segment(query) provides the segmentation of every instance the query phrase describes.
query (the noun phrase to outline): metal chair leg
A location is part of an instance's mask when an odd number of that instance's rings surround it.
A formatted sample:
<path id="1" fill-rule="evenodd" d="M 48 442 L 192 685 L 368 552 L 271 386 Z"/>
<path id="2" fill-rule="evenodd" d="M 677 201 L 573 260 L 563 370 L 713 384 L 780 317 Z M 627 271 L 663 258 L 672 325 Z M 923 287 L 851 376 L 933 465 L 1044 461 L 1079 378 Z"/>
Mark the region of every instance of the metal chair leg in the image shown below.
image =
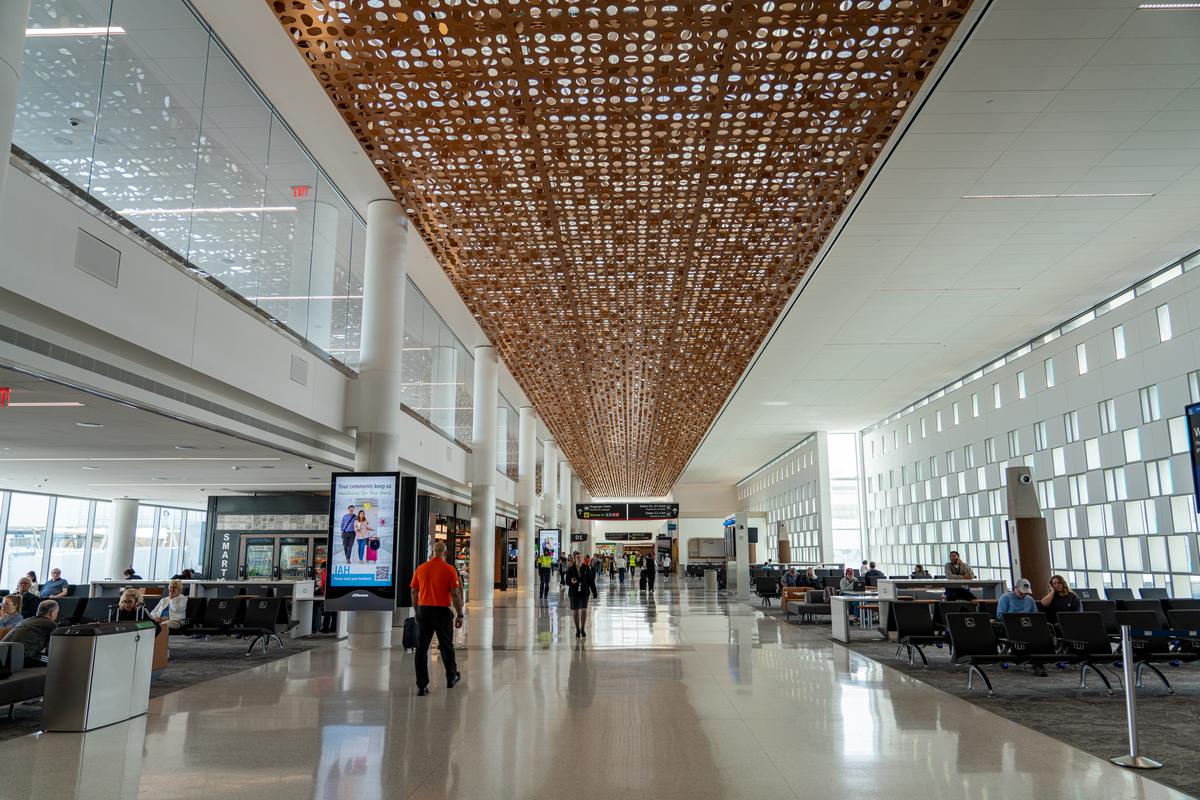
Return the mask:
<path id="1" fill-rule="evenodd" d="M 929 664 L 927 659 L 923 652 L 922 646 L 918 645 L 914 645 L 913 648 L 918 656 L 919 655 L 923 663 L 923 668 L 928 669 Z"/>
<path id="2" fill-rule="evenodd" d="M 1157 675 L 1167 690 L 1169 695 L 1174 695 L 1175 691 L 1163 673 L 1154 665 L 1147 662 L 1144 662 L 1139 665 L 1139 670 L 1144 666 Z M 1139 680 L 1139 687 L 1141 686 L 1141 682 Z"/>
<path id="3" fill-rule="evenodd" d="M 993 686 L 985 672 L 973 663 L 969 668 L 968 679 L 968 689 L 973 689 L 973 683 L 972 678 L 973 674 L 978 674 L 987 687 L 989 697 L 995 697 Z"/>

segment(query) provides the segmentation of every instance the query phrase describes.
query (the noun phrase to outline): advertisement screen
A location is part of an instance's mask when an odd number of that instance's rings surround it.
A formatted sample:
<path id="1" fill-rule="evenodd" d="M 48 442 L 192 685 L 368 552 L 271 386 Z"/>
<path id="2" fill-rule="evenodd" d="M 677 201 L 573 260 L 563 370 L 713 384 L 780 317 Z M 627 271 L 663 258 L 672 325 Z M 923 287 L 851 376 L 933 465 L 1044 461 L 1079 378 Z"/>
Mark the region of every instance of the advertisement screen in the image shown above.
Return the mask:
<path id="1" fill-rule="evenodd" d="M 561 543 L 560 544 L 561 532 L 559 529 L 539 529 L 538 536 L 538 549 L 539 555 L 548 550 L 553 558 L 557 560 L 560 555 Z"/>
<path id="2" fill-rule="evenodd" d="M 1200 513 L 1200 404 L 1191 404 L 1186 407 L 1185 411 L 1188 427 L 1191 458 L 1194 483 L 1194 490 L 1197 513 Z"/>
<path id="3" fill-rule="evenodd" d="M 338 474 L 333 477 L 332 498 L 331 541 L 329 559 L 329 587 L 336 588 L 392 587 L 394 579 L 395 526 L 397 509 L 398 475 L 384 474 Z"/>

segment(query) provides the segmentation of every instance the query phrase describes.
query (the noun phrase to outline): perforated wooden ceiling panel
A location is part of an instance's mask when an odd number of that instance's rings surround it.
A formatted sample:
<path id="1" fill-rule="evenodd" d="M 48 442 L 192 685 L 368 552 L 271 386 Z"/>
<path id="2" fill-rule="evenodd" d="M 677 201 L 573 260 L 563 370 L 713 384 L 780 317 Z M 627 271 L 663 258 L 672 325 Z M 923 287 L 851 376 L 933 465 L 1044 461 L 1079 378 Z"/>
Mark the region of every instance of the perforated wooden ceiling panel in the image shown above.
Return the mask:
<path id="1" fill-rule="evenodd" d="M 592 496 L 666 495 L 970 5 L 970 0 L 871 0 L 862 2 L 574 3 L 549 0 L 323 0 L 273 0 L 274 11 L 533 403 Z"/>

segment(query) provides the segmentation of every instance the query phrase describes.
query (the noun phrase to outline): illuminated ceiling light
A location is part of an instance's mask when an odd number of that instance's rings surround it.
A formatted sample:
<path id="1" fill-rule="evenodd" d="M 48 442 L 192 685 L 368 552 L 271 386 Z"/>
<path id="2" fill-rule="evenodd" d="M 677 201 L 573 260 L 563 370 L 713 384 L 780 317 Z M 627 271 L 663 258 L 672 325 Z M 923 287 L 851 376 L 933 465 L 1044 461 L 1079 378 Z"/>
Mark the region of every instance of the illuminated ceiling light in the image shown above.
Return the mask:
<path id="1" fill-rule="evenodd" d="M 782 401 L 777 400 L 773 401 L 763 401 L 761 405 L 772 407 L 781 407 L 790 405 L 789 401 Z"/>
<path id="2" fill-rule="evenodd" d="M 61 402 L 10 402 L 7 407 L 12 408 L 74 408 L 83 407 L 84 403 L 71 401 L 65 401 Z"/>
<path id="3" fill-rule="evenodd" d="M 176 456 L 174 457 L 31 457 L 27 458 L 13 457 L 0 458 L 0 462 L 168 462 L 189 461 L 212 462 L 245 462 L 280 461 L 280 457 L 208 457 Z"/>
<path id="4" fill-rule="evenodd" d="M 101 423 L 93 422 L 76 421 L 75 425 L 82 428 L 95 429 L 103 428 L 105 426 Z"/>
<path id="5" fill-rule="evenodd" d="M 26 38 L 47 37 L 96 36 L 121 35 L 125 34 L 126 30 L 118 26 L 99 26 L 95 27 L 71 27 L 49 28 L 28 28 L 25 32 Z"/>
<path id="6" fill-rule="evenodd" d="M 201 214 L 232 214 L 270 212 L 295 212 L 299 209 L 294 206 L 255 206 L 251 207 L 222 207 L 200 208 L 164 208 L 124 209 L 116 212 L 123 216 L 178 215 Z"/>
<path id="7" fill-rule="evenodd" d="M 1145 3 L 1138 6 L 1138 10 L 1200 10 L 1200 2 L 1178 2 L 1174 3 Z"/>
<path id="8" fill-rule="evenodd" d="M 974 194 L 962 195 L 960 199 L 1071 199 L 1139 197 L 1151 197 L 1156 195 L 1152 192 L 1125 192 L 1123 193 L 1066 193 L 1044 194 L 1033 193 L 1019 194 Z"/>

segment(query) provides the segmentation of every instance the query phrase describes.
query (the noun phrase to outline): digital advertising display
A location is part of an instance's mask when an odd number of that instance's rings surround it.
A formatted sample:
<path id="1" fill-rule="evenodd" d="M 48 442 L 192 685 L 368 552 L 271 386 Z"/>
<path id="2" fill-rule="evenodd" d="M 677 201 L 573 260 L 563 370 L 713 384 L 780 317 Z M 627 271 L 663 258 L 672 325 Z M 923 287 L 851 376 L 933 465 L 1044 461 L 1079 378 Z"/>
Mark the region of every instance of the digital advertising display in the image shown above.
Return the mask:
<path id="1" fill-rule="evenodd" d="M 559 558 L 561 549 L 561 529 L 539 529 L 538 534 L 538 554 L 540 555 L 548 550 L 553 558 L 557 560 Z"/>
<path id="2" fill-rule="evenodd" d="M 394 598 L 395 579 L 396 527 L 400 476 L 395 473 L 341 473 L 333 475 L 331 490 L 330 536 L 328 564 L 328 589 L 364 589 L 387 590 L 382 593 Z"/>
<path id="3" fill-rule="evenodd" d="M 1194 484 L 1194 493 L 1197 512 L 1200 513 L 1200 403 L 1186 406 L 1185 411 L 1188 429 L 1190 451 Z"/>

